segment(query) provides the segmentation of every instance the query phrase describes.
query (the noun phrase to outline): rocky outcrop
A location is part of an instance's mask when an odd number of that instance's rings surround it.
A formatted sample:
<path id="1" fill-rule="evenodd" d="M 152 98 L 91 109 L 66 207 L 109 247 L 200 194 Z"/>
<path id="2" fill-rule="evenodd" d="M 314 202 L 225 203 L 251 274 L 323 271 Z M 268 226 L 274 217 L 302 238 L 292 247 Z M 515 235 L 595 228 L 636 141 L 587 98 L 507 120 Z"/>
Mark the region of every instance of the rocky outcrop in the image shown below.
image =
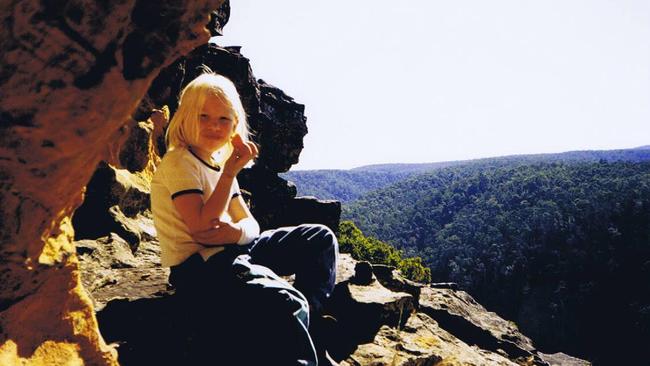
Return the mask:
<path id="1" fill-rule="evenodd" d="M 367 263 L 359 263 L 346 254 L 341 254 L 334 295 L 326 310 L 338 319 L 329 348 L 330 355 L 343 365 L 571 365 L 589 365 L 584 361 L 562 354 L 549 355 L 538 353 L 529 339 L 519 332 L 513 324 L 486 310 L 462 291 L 415 283 L 405 279 L 396 271 L 387 272 L 382 266 L 375 267 Z M 105 338 L 120 345 L 120 362 L 124 365 L 136 365 L 158 361 L 163 363 L 172 360 L 176 364 L 189 364 L 194 361 L 210 359 L 217 363 L 228 356 L 228 348 L 205 348 L 204 339 L 212 340 L 220 333 L 255 332 L 255 324 L 245 324 L 246 314 L 216 317 L 209 321 L 203 316 L 198 320 L 193 318 L 192 311 L 199 305 L 182 302 L 167 285 L 166 276 L 169 271 L 159 266 L 155 242 L 143 242 L 136 252 L 127 253 L 130 247 L 124 242 L 118 245 L 121 255 L 100 248 L 110 242 L 119 242 L 119 238 L 113 236 L 95 241 L 76 242 L 84 273 L 84 283 L 97 307 L 99 323 Z M 400 283 L 417 287 L 421 294 L 419 301 L 410 293 L 386 286 Z M 472 325 L 481 338 L 466 331 L 467 325 L 458 325 L 461 320 L 450 322 L 449 318 L 457 316 Z M 234 316 L 237 320 L 236 327 L 228 322 Z M 158 352 L 161 346 L 168 345 L 165 352 Z M 272 355 L 264 355 L 267 360 L 272 360 Z M 433 305 L 439 312 L 430 311 Z"/>
<path id="2" fill-rule="evenodd" d="M 150 206 L 149 189 L 149 182 L 140 175 L 131 173 L 127 170 L 119 169 L 105 163 L 101 163 L 88 184 L 86 198 L 73 217 L 73 224 L 75 228 L 75 239 L 94 239 L 114 233 L 125 239 L 129 244 L 137 248 L 142 239 L 142 235 L 155 235 L 154 231 L 148 231 L 141 226 L 148 224 L 147 219 L 151 222 L 150 215 L 145 214 Z"/>
<path id="3" fill-rule="evenodd" d="M 402 317 L 398 322 L 381 322 L 380 326 L 371 341 L 360 342 L 346 361 L 353 365 L 382 364 L 434 364 L 445 360 L 451 364 L 504 365 L 514 364 L 527 365 L 547 365 L 538 355 L 530 340 L 518 331 L 514 324 L 503 319 L 494 313 L 488 311 L 477 303 L 465 292 L 450 288 L 449 284 L 424 285 L 405 279 L 395 270 L 383 265 L 373 266 L 367 263 L 363 265 L 357 264 L 354 276 L 349 279 L 349 283 L 361 284 L 367 290 L 379 286 L 396 294 L 409 294 L 413 306 L 408 310 L 401 308 L 400 313 Z M 331 311 L 344 320 L 351 309 L 341 310 L 336 301 Z M 365 297 L 381 303 L 384 296 L 373 296 Z M 356 325 L 342 331 L 347 335 L 354 331 Z M 356 321 L 364 316 L 358 314 L 350 318 Z M 368 266 L 372 269 L 369 277 Z M 476 337 L 477 333 L 484 337 Z M 472 331 L 467 332 L 469 326 Z"/>
<path id="4" fill-rule="evenodd" d="M 105 344 L 98 332 L 93 308 L 81 285 L 78 262 L 72 242 L 71 212 L 82 203 L 83 189 L 101 160 L 114 161 L 127 135 L 125 131 L 132 122 L 130 115 L 162 67 L 206 41 L 209 35 L 205 28 L 210 10 L 219 9 L 220 1 L 197 1 L 178 6 L 171 2 L 139 1 L 116 2 L 94 1 L 3 1 L 0 7 L 0 55 L 2 67 L 0 74 L 0 188 L 0 238 L 0 364 L 73 364 L 116 365 L 115 352 Z"/>
<path id="5" fill-rule="evenodd" d="M 534 350 L 531 340 L 521 334 L 514 323 L 506 321 L 492 313 L 488 312 L 467 293 L 448 289 L 423 288 L 420 299 L 421 311 L 437 319 L 441 326 L 460 336 L 464 339 L 485 349 L 495 351 L 500 350 L 513 359 L 534 359 L 541 364 L 541 360 L 535 357 Z"/>

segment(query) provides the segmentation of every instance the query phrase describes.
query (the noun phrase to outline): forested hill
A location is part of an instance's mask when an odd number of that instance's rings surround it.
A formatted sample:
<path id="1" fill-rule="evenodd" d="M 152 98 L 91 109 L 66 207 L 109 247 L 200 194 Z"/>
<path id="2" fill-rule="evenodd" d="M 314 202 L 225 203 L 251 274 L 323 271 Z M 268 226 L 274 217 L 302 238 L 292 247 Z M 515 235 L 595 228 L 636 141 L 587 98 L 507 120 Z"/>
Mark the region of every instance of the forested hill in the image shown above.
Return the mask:
<path id="1" fill-rule="evenodd" d="M 343 218 L 353 220 L 365 234 L 387 241 L 411 255 L 421 256 L 430 269 L 433 281 L 455 281 L 487 307 L 514 321 L 542 347 L 549 351 L 563 349 L 602 364 L 640 364 L 650 358 L 647 342 L 650 338 L 650 162 L 607 162 L 613 160 L 645 160 L 649 151 L 641 149 L 615 152 L 572 152 L 573 159 L 557 159 L 553 162 L 537 162 L 531 157 L 508 157 L 441 169 L 413 177 L 367 195 L 344 207 Z M 579 156 L 600 162 L 579 162 Z M 524 164 L 520 158 L 534 162 Z"/>
<path id="2" fill-rule="evenodd" d="M 349 170 L 323 170 L 291 171 L 281 175 L 286 179 L 295 183 L 300 196 L 313 196 L 323 199 L 335 199 L 345 203 L 354 200 L 368 192 L 385 187 L 412 176 L 427 172 L 452 166 L 490 163 L 500 165 L 513 163 L 524 164 L 543 162 L 582 162 L 603 160 L 608 161 L 645 161 L 650 160 L 650 152 L 649 145 L 633 149 L 598 151 L 575 151 L 553 154 L 516 155 L 501 157 L 462 161 L 456 161 L 420 164 L 383 164 L 364 166 Z"/>

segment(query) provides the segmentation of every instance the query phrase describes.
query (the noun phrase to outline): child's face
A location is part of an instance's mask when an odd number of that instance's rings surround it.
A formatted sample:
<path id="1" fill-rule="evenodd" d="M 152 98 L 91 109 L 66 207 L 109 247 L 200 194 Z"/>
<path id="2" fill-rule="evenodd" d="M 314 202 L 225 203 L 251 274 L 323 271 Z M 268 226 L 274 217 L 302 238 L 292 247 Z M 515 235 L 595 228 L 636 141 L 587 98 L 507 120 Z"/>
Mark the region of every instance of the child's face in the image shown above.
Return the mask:
<path id="1" fill-rule="evenodd" d="M 209 94 L 206 97 L 205 102 L 199 117 L 200 128 L 199 143 L 200 147 L 206 150 L 213 152 L 224 146 L 231 138 L 234 133 L 235 125 L 235 116 L 232 110 L 226 105 L 215 95 Z"/>

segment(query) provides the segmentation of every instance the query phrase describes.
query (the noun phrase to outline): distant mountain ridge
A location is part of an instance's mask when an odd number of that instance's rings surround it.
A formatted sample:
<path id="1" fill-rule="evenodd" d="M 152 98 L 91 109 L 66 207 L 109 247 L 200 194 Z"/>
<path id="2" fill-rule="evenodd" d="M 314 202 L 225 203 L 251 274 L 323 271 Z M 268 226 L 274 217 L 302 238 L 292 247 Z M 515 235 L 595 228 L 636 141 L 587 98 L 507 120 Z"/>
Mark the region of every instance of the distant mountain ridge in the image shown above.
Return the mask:
<path id="1" fill-rule="evenodd" d="M 644 145 L 636 148 L 611 150 L 581 150 L 558 153 L 513 155 L 466 160 L 427 163 L 377 164 L 363 166 L 347 170 L 339 170 L 335 169 L 319 170 L 291 171 L 281 174 L 282 177 L 294 183 L 300 196 L 314 196 L 321 199 L 333 199 L 346 203 L 354 200 L 369 192 L 385 187 L 415 175 L 453 166 L 491 163 L 497 166 L 501 166 L 514 163 L 519 164 L 528 164 L 544 162 L 596 162 L 602 160 L 609 162 L 620 161 L 638 162 L 650 160 L 650 145 Z"/>

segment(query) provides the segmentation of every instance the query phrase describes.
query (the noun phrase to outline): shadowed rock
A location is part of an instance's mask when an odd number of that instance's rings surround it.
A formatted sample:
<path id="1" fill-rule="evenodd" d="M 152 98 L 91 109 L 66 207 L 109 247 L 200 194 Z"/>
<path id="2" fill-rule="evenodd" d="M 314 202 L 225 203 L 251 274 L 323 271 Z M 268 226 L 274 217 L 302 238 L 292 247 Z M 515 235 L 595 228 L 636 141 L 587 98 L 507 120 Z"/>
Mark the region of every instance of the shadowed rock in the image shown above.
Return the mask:
<path id="1" fill-rule="evenodd" d="M 101 163 L 88 184 L 86 198 L 81 206 L 77 210 L 73 217 L 73 224 L 75 228 L 75 236 L 76 240 L 85 239 L 94 239 L 105 236 L 112 232 L 116 233 L 121 237 L 128 241 L 131 246 L 137 247 L 142 239 L 142 235 L 154 235 L 153 229 L 146 230 L 147 220 L 144 216 L 150 206 L 149 187 L 149 182 L 140 175 L 133 174 L 126 170 L 115 168 L 105 163 Z"/>
<path id="2" fill-rule="evenodd" d="M 219 36 L 223 35 L 223 28 L 227 23 L 230 17 L 230 4 L 229 0 L 225 0 L 219 8 L 215 10 L 210 13 L 210 21 L 207 26 L 207 27 L 210 32 L 211 36 Z"/>
<path id="3" fill-rule="evenodd" d="M 272 355 L 267 342 L 254 343 L 255 355 L 263 355 L 262 359 L 246 358 L 230 351 L 239 349 L 224 338 L 221 343 L 214 343 L 215 338 L 238 335 L 250 339 L 251 333 L 277 339 L 274 347 L 291 347 L 291 342 L 283 339 L 277 325 L 269 324 L 250 314 L 238 312 L 237 307 L 223 309 L 224 316 L 205 317 L 202 311 L 206 305 L 205 300 L 180 298 L 167 285 L 168 270 L 159 266 L 155 243 L 144 242 L 133 257 L 127 256 L 129 264 L 135 262 L 137 267 L 124 267 L 105 250 L 99 249 L 89 241 L 81 241 L 78 247 L 88 288 L 99 310 L 98 317 L 102 333 L 109 342 L 120 344 L 120 362 L 124 365 L 138 365 L 150 362 L 166 362 L 172 359 L 176 365 L 209 360 L 242 364 L 269 363 Z M 479 306 L 465 292 L 448 290 L 445 301 L 438 301 L 440 308 L 449 308 L 449 312 L 461 314 L 465 322 L 474 322 L 492 341 L 475 342 L 475 337 L 459 329 L 456 323 L 445 321 L 448 315 L 432 317 L 427 309 L 431 299 L 429 287 L 420 283 L 423 303 L 418 305 L 410 294 L 388 290 L 375 278 L 366 286 L 351 283 L 357 263 L 347 254 L 341 254 L 335 292 L 325 311 L 336 316 L 338 320 L 329 349 L 332 356 L 344 365 L 431 365 L 441 362 L 447 365 L 547 365 L 538 356 L 532 344 L 525 345 L 526 339 L 508 322 Z M 491 342 L 496 344 L 508 338 L 519 339 L 529 351 L 523 356 L 512 355 L 506 348 L 483 347 Z M 560 360 L 573 360 L 575 365 L 589 365 L 584 361 L 564 355 L 542 355 L 551 364 Z M 216 297 L 222 302 L 229 297 L 227 293 L 217 293 Z M 219 304 L 207 305 L 218 315 Z M 165 347 L 166 353 L 153 352 L 160 347 Z M 122 248 L 128 250 L 128 246 L 122 243 Z"/>

